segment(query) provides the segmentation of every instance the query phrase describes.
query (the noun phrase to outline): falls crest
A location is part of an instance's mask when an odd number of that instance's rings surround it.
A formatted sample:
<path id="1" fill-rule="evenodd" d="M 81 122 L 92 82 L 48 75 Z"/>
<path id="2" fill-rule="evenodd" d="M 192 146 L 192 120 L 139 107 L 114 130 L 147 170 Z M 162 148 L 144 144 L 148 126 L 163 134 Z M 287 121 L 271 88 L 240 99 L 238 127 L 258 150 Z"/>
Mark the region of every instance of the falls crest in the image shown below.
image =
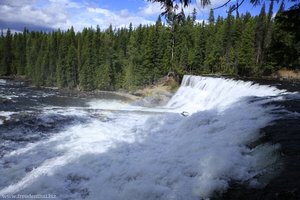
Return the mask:
<path id="1" fill-rule="evenodd" d="M 248 97 L 253 96 L 260 97 L 275 96 L 279 94 L 285 92 L 283 91 L 271 86 L 266 86 L 255 84 L 252 82 L 239 81 L 231 79 L 199 76 L 185 75 L 183 79 L 180 87 L 176 93 L 171 99 L 166 106 L 167 108 L 174 109 L 178 110 L 179 112 L 186 111 L 190 113 L 194 113 L 198 111 L 208 110 L 214 108 L 223 110 L 240 99 L 244 97 Z"/>

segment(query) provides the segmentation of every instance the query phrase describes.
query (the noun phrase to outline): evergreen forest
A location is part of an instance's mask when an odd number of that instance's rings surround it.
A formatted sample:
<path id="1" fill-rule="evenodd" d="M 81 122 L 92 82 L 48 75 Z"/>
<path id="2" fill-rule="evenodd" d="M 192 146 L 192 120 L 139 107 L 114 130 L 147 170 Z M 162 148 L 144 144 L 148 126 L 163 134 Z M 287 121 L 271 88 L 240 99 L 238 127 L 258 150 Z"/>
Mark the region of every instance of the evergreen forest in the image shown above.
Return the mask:
<path id="1" fill-rule="evenodd" d="M 286 11 L 282 2 L 279 10 L 273 11 L 273 0 L 268 8 L 262 4 L 260 15 L 252 16 L 248 13 L 242 14 L 229 12 L 227 17 L 215 17 L 212 9 L 208 21 L 198 22 L 196 18 L 196 10 L 190 16 L 168 14 L 165 19 L 158 18 L 154 25 L 142 25 L 135 27 L 113 28 L 113 25 L 103 31 L 99 26 L 95 28 L 86 28 L 76 33 L 72 27 L 66 31 L 56 30 L 52 32 L 37 32 L 26 29 L 21 33 L 2 32 L 0 38 L 0 76 L 23 76 L 31 80 L 36 86 L 56 86 L 60 88 L 77 88 L 83 90 L 116 90 L 122 88 L 130 90 L 154 83 L 169 72 L 174 72 L 179 75 L 188 74 L 204 74 L 232 75 L 257 77 L 270 74 L 282 68 L 294 70 L 299 70 L 300 62 L 300 6 L 296 5 Z"/>

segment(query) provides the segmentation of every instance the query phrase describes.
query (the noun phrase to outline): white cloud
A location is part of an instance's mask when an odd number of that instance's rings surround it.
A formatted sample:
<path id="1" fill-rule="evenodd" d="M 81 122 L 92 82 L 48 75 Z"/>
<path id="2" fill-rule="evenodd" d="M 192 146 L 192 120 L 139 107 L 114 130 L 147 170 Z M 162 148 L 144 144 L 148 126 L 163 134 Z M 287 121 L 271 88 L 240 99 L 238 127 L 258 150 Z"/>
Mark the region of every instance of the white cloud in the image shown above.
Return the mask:
<path id="1" fill-rule="evenodd" d="M 82 4 L 77 2 L 73 2 L 69 0 L 48 0 L 53 3 L 64 4 L 65 7 L 70 8 L 82 8 L 83 6 Z"/>
<path id="2" fill-rule="evenodd" d="M 91 13 L 94 13 L 103 15 L 107 17 L 111 16 L 112 14 L 112 12 L 106 9 L 98 8 L 87 8 L 87 11 Z"/>
<path id="3" fill-rule="evenodd" d="M 94 25 L 98 24 L 101 27 L 107 27 L 111 24 L 115 27 L 121 27 L 128 26 L 132 22 L 133 26 L 137 26 L 140 24 L 153 24 L 154 22 L 145 18 L 145 17 L 138 15 L 133 14 L 135 13 L 131 13 L 126 9 L 125 9 L 118 11 L 112 11 L 110 10 L 97 7 L 98 8 L 87 8 L 88 13 L 85 13 L 90 20 L 91 18 L 90 22 Z"/>
<path id="4" fill-rule="evenodd" d="M 31 25 L 49 28 L 56 28 L 58 24 L 67 23 L 67 15 L 63 7 L 58 3 L 53 2 L 46 6 L 38 9 L 35 5 L 35 1 L 31 1 L 27 0 L 27 4 L 22 4 L 22 6 L 15 4 L 0 4 L 0 20 L 9 23 L 13 24 L 17 23 L 20 24 Z"/>
<path id="5" fill-rule="evenodd" d="M 116 27 L 121 27 L 128 26 L 130 22 L 135 26 L 142 24 L 153 24 L 158 15 L 162 13 L 161 4 L 159 3 L 144 2 L 144 6 L 140 8 L 136 11 L 124 9 L 118 10 L 111 10 L 95 4 L 89 3 L 91 1 L 84 0 L 80 2 L 72 0 L 24 0 L 20 1 L 0 0 L 0 22 L 4 22 L 4 24 L 11 24 L 11 29 L 15 28 L 13 25 L 18 24 L 20 30 L 20 25 L 24 24 L 24 26 L 44 27 L 49 29 L 57 29 L 59 28 L 65 30 L 72 26 L 78 31 L 82 30 L 85 27 L 89 27 L 99 25 L 103 29 L 107 28 L 110 24 Z M 194 8 L 197 8 L 198 16 L 202 19 L 201 15 L 206 15 L 211 7 L 215 7 L 223 4 L 226 0 L 219 1 L 217 0 L 211 0 L 212 4 L 204 9 L 197 3 L 192 4 L 188 7 L 183 8 L 187 15 L 192 13 Z M 0 28 L 9 28 L 7 27 L 2 27 L 0 23 Z"/>
<path id="6" fill-rule="evenodd" d="M 215 8 L 225 4 L 228 0 L 210 0 L 211 2 L 211 4 L 206 6 L 205 8 L 202 7 L 200 3 L 200 0 L 196 0 L 196 4 L 195 4 L 198 8 L 200 10 L 210 10 L 211 8 Z M 236 1 L 237 0 L 233 0 L 229 3 L 232 3 Z"/>
<path id="7" fill-rule="evenodd" d="M 139 15 L 140 14 L 144 16 L 151 16 L 156 15 L 156 16 L 162 13 L 163 12 L 162 5 L 160 3 L 154 2 L 156 3 L 147 2 L 145 6 L 141 8 L 140 9 Z"/>
<path id="8" fill-rule="evenodd" d="M 222 5 L 228 1 L 229 0 L 211 0 L 211 4 L 206 6 L 206 7 L 203 8 L 200 3 L 200 0 L 196 0 L 196 3 L 191 6 L 193 8 L 191 9 L 196 8 L 198 14 L 199 13 L 201 15 L 207 15 L 210 11 L 210 9 L 216 8 Z M 225 6 L 225 7 L 219 9 L 225 10 L 229 8 Z M 233 2 L 235 2 L 235 0 L 230 1 Z M 189 11 L 191 10 L 190 8 Z"/>
<path id="9" fill-rule="evenodd" d="M 19 1 L 15 0 L 17 1 L 7 0 L 1 0 L 0 3 L 0 5 L 5 5 L 13 7 L 22 7 L 26 5 L 32 4 L 36 2 L 36 0 L 23 0 Z"/>
<path id="10" fill-rule="evenodd" d="M 73 26 L 75 30 L 80 31 L 85 27 L 94 27 L 98 24 L 103 29 L 107 28 L 110 24 L 116 27 L 122 27 L 127 26 L 131 23 L 135 26 L 142 24 L 153 24 L 154 22 L 138 12 L 130 11 L 125 9 L 114 11 L 97 6 L 93 6 L 86 1 L 79 2 L 75 2 L 72 0 L 45 0 L 41 1 L 33 0 L 15 1 L 1 0 L 0 7 L 0 21 L 5 22 L 5 24 L 11 24 L 13 29 L 13 24 L 24 24 L 24 26 L 44 27 L 50 29 L 59 29 L 65 30 Z M 7 28 L 6 26 L 1 28 Z"/>
<path id="11" fill-rule="evenodd" d="M 192 14 L 195 8 L 198 14 L 198 18 L 200 17 L 201 19 L 208 14 L 211 8 L 215 8 L 219 6 L 224 4 L 228 0 L 211 0 L 211 4 L 203 8 L 200 4 L 200 0 L 196 0 L 195 3 L 191 3 L 189 6 L 185 7 L 181 4 L 179 4 L 179 8 L 178 8 L 177 12 L 180 12 L 182 8 L 187 16 Z M 163 12 L 162 5 L 159 3 L 152 3 L 147 1 L 144 7 L 139 8 L 139 14 L 143 16 L 157 16 Z M 234 2 L 235 2 L 235 0 L 231 1 Z M 226 9 L 226 8 L 227 7 L 223 8 Z"/>
<path id="12" fill-rule="evenodd" d="M 207 20 L 202 20 L 204 19 L 200 20 L 196 20 L 195 22 L 198 24 L 203 24 L 201 23 L 207 24 L 210 22 Z"/>
<path id="13" fill-rule="evenodd" d="M 10 29 L 11 34 L 20 33 L 22 33 L 22 31 L 14 30 L 15 29 Z M 4 36 L 6 36 L 8 29 L 1 29 L 1 34 L 2 32 Z"/>

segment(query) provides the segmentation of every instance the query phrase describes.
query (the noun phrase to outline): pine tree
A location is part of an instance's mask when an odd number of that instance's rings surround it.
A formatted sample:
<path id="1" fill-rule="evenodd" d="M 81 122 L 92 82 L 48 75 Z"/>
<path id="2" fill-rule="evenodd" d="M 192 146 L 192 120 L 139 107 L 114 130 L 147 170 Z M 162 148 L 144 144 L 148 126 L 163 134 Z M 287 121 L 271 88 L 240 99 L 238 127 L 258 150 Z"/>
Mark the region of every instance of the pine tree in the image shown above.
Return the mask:
<path id="1" fill-rule="evenodd" d="M 35 63 L 33 67 L 33 75 L 32 79 L 35 85 L 40 86 L 44 84 L 44 80 L 45 76 L 43 69 L 48 67 L 46 66 L 41 66 L 43 65 L 44 54 L 45 56 L 46 52 L 45 53 L 46 45 L 46 41 L 42 38 L 44 37 L 40 35 L 39 38 L 39 44 L 37 48 L 37 50 L 39 53 L 37 55 Z M 46 65 L 48 64 L 46 63 L 44 63 Z"/>
<path id="2" fill-rule="evenodd" d="M 49 60 L 49 66 L 48 70 L 49 70 L 46 77 L 46 85 L 49 86 L 56 86 L 56 70 L 58 54 L 58 36 L 56 33 L 52 32 L 50 35 L 49 39 L 48 37 L 48 42 Z"/>
<path id="3" fill-rule="evenodd" d="M 208 18 L 209 24 L 210 26 L 214 25 L 215 20 L 214 17 L 214 13 L 213 9 L 210 9 L 209 20 Z"/>
<path id="4" fill-rule="evenodd" d="M 255 59 L 254 57 L 255 53 L 254 39 L 255 41 L 254 22 L 250 21 L 247 20 L 246 27 L 241 37 L 241 39 L 238 50 L 238 74 L 244 76 L 249 76 L 254 75 L 257 70 L 253 67 L 255 64 Z"/>
<path id="5" fill-rule="evenodd" d="M 264 48 L 267 49 L 269 46 L 271 42 L 272 32 L 272 26 L 273 22 L 272 20 L 273 14 L 274 0 L 271 0 L 268 13 L 267 17 L 266 32 L 265 40 L 264 44 Z"/>
<path id="6" fill-rule="evenodd" d="M 70 43 L 67 36 L 64 34 L 63 34 L 59 44 L 59 50 L 57 63 L 56 68 L 56 76 L 57 86 L 61 88 L 67 87 L 67 73 L 66 68 L 67 64 L 66 59 L 68 52 L 68 47 Z"/>
<path id="7" fill-rule="evenodd" d="M 91 29 L 85 29 L 83 32 L 83 37 L 82 58 L 82 65 L 80 69 L 79 74 L 80 88 L 84 90 L 90 90 L 94 89 L 94 79 L 93 81 L 94 73 L 94 63 L 93 44 L 93 30 Z"/>
<path id="8" fill-rule="evenodd" d="M 96 80 L 95 85 L 98 89 L 105 90 L 109 90 L 111 89 L 110 82 L 110 66 L 107 62 L 106 64 L 101 64 L 96 70 Z"/>
<path id="9" fill-rule="evenodd" d="M 142 71 L 140 63 L 142 62 L 142 59 L 139 53 L 138 49 L 137 32 L 132 34 L 131 34 L 128 46 L 128 60 L 126 63 L 124 77 L 124 82 L 123 84 L 125 88 L 132 90 L 134 89 L 142 83 Z"/>
<path id="10" fill-rule="evenodd" d="M 206 39 L 205 30 L 203 26 L 199 26 L 197 31 L 195 47 L 195 55 L 193 65 L 194 71 L 195 69 L 197 73 L 200 73 L 204 71 L 203 66 L 204 68 L 205 54 L 206 42 L 205 37 Z"/>
<path id="11" fill-rule="evenodd" d="M 156 31 L 154 26 L 151 26 L 149 30 L 149 31 L 146 42 L 144 58 L 143 65 L 143 76 L 145 80 L 145 84 L 153 84 L 154 80 L 154 74 L 156 70 L 155 70 L 157 66 L 155 65 L 158 64 L 154 61 L 156 61 L 157 53 L 156 55 L 158 48 Z"/>
<path id="12" fill-rule="evenodd" d="M 77 84 L 77 63 L 78 65 L 77 56 L 77 52 L 75 46 L 72 45 L 68 47 L 68 52 L 66 56 L 66 86 L 69 88 L 74 88 Z"/>
<path id="13" fill-rule="evenodd" d="M 32 78 L 30 79 L 34 79 L 34 76 L 38 74 L 35 73 L 35 68 L 38 55 L 39 48 L 39 44 L 38 37 L 39 37 L 37 33 L 32 33 L 27 40 L 26 47 L 26 67 L 25 72 L 26 76 Z"/>
<path id="14" fill-rule="evenodd" d="M 0 42 L 0 75 L 3 75 L 5 73 L 4 70 L 5 66 L 4 68 L 5 65 L 4 64 L 4 39 L 5 41 L 3 32 L 1 29 Z"/>
<path id="15" fill-rule="evenodd" d="M 193 25 L 196 21 L 197 16 L 197 12 L 196 8 L 194 8 L 192 14 L 192 19 Z"/>
<path id="16" fill-rule="evenodd" d="M 19 35 L 19 38 L 18 43 L 20 43 L 19 46 L 19 61 L 17 70 L 17 74 L 20 75 L 25 75 L 26 58 L 26 43 L 28 31 L 26 28 L 24 28 L 23 33 Z"/>
<path id="17" fill-rule="evenodd" d="M 233 41 L 232 43 L 233 26 L 232 28 L 233 20 L 232 13 L 230 12 L 228 12 L 228 15 L 226 19 L 225 24 L 223 40 L 223 53 L 227 61 L 228 60 L 229 60 L 230 49 L 231 49 Z"/>
<path id="18" fill-rule="evenodd" d="M 206 69 L 209 69 L 208 73 L 215 73 L 221 70 L 222 67 L 221 66 L 220 59 L 223 54 L 223 46 L 219 44 L 222 44 L 224 39 L 224 35 L 225 25 L 223 19 L 220 17 L 218 17 L 215 27 L 214 27 L 217 31 L 210 39 L 207 44 L 206 51 L 206 56 L 205 63 Z M 213 31 L 215 30 L 213 29 L 212 29 Z"/>
<path id="19" fill-rule="evenodd" d="M 8 29 L 6 33 L 6 35 L 3 44 L 3 49 L 2 53 L 3 53 L 2 59 L 0 65 L 0 75 L 11 75 L 12 71 L 12 65 L 14 57 L 13 56 L 12 41 L 12 37 L 10 29 Z"/>
<path id="20" fill-rule="evenodd" d="M 280 3 L 280 7 L 277 13 L 275 14 L 277 15 L 281 14 L 284 10 L 284 0 L 282 0 L 281 5 Z"/>
<path id="21" fill-rule="evenodd" d="M 255 35 L 255 39 L 256 57 L 256 65 L 259 65 L 259 67 L 262 63 L 264 43 L 265 41 L 265 37 L 266 23 L 265 25 L 266 19 L 265 4 L 263 4 L 263 5 L 260 12 L 257 23 L 256 24 Z"/>
<path id="22" fill-rule="evenodd" d="M 299 29 L 300 25 L 300 5 L 296 5 L 298 6 L 293 7 L 286 11 L 282 11 L 277 14 L 275 19 L 274 26 L 274 30 L 272 36 L 272 40 L 271 44 L 269 48 L 269 58 L 268 56 L 269 72 L 277 70 L 283 67 L 294 70 L 300 70 L 300 33 Z"/>

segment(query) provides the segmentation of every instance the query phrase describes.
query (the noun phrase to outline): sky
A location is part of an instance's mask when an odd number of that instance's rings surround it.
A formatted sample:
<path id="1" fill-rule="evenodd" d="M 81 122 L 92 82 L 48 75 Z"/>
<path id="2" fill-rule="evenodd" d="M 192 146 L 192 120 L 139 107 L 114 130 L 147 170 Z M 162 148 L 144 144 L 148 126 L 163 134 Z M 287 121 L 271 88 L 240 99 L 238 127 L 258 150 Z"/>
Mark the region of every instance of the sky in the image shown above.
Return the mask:
<path id="1" fill-rule="evenodd" d="M 80 31 L 85 27 L 95 27 L 99 25 L 101 29 L 105 29 L 111 24 L 114 28 L 127 27 L 131 22 L 133 26 L 137 26 L 140 24 L 153 24 L 156 20 L 162 11 L 160 3 L 152 3 L 145 0 L 0 0 L 0 30 L 6 31 L 8 28 L 15 32 L 22 31 L 26 26 L 29 30 L 44 31 L 48 31 L 60 29 L 65 30 L 73 26 L 76 31 Z M 184 9 L 186 13 L 191 13 L 195 7 L 197 10 L 197 21 L 208 20 L 208 14 L 210 9 L 223 4 L 228 0 L 211 0 L 211 6 L 203 8 L 199 5 L 198 0 L 194 0 L 191 6 Z M 260 6 L 256 7 L 246 2 L 240 7 L 240 12 L 250 11 L 252 15 L 257 15 L 260 10 Z M 227 14 L 228 6 L 215 10 L 215 15 L 221 15 L 225 17 Z M 278 10 L 279 5 L 275 5 L 274 12 Z"/>

